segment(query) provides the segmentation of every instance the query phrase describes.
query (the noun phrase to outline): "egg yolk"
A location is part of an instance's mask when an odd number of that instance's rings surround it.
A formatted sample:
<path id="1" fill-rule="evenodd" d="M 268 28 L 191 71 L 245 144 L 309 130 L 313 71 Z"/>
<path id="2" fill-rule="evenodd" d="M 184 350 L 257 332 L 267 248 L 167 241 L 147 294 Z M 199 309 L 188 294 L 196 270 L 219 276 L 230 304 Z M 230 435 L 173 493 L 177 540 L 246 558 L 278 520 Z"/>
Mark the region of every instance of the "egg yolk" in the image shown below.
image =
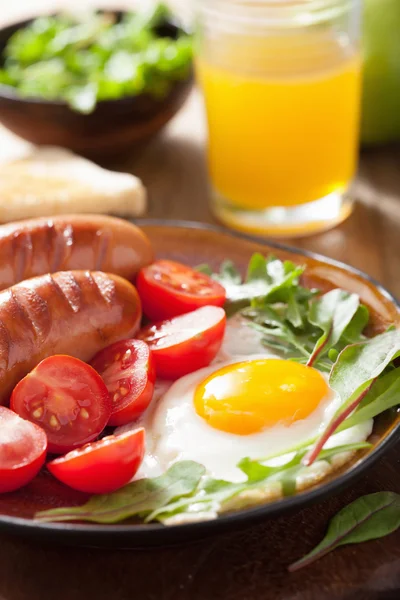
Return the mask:
<path id="1" fill-rule="evenodd" d="M 194 401 L 195 410 L 211 427 L 234 434 L 247 435 L 258 432 L 277 424 L 289 425 L 305 418 L 312 413 L 329 393 L 329 388 L 323 376 L 315 369 L 301 364 L 281 359 L 261 359 L 233 364 L 220 369 L 199 384 L 195 392 Z"/>

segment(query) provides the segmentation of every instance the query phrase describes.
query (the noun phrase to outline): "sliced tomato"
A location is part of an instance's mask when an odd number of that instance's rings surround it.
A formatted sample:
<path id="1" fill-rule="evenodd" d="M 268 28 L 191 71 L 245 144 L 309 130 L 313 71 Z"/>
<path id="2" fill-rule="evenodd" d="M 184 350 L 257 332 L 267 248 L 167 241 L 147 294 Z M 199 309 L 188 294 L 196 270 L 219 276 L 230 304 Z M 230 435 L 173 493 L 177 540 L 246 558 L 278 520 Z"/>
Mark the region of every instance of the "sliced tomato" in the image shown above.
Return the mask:
<path id="1" fill-rule="evenodd" d="M 80 446 L 96 438 L 105 427 L 111 415 L 112 408 L 108 391 L 101 377 L 92 367 L 73 357 L 62 355 L 55 355 L 44 360 L 16 385 L 11 397 L 10 407 L 23 418 L 39 425 L 45 430 L 48 440 L 48 451 L 54 453 L 63 453 Z"/>
<path id="2" fill-rule="evenodd" d="M 113 344 L 98 353 L 90 363 L 101 376 L 107 387 L 112 404 L 112 413 L 108 425 L 118 426 L 128 423 L 137 418 L 143 413 L 152 399 L 156 374 L 154 360 L 151 350 L 145 342 L 138 340 L 124 340 Z"/>
<path id="3" fill-rule="evenodd" d="M 166 260 L 159 260 L 140 270 L 135 283 L 142 302 L 144 314 L 152 320 L 165 320 L 194 310 L 207 305 L 223 306 L 226 299 L 226 292 L 224 287 L 206 275 L 178 262 Z"/>
<path id="4" fill-rule="evenodd" d="M 141 428 L 136 430 L 119 435 L 112 435 L 73 451 L 48 463 L 47 468 L 59 480 L 70 487 L 80 491 L 96 494 L 112 492 L 127 484 L 135 474 L 142 462 L 145 450 L 145 430 Z"/>
<path id="5" fill-rule="evenodd" d="M 45 432 L 38 426 L 22 418 L 7 408 L 0 406 L 0 493 L 13 491 L 25 485 L 36 476 L 45 460 L 47 445 L 47 438 Z"/>
<path id="6" fill-rule="evenodd" d="M 173 319 L 159 322 L 144 328 L 139 332 L 138 337 L 148 343 L 153 353 L 156 366 L 156 373 L 161 378 L 174 380 L 186 374 L 206 366 L 213 360 L 220 349 L 225 329 L 226 321 L 225 311 L 221 307 L 207 306 Z"/>

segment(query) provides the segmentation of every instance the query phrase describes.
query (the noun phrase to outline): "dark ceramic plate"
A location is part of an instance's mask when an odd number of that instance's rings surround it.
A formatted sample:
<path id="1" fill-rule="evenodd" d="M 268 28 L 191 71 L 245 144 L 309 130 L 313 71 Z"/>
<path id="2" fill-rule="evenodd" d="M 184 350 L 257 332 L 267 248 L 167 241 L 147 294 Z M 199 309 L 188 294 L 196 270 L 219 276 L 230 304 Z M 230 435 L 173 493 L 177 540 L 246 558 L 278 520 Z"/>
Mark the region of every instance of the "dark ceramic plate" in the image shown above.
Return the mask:
<path id="1" fill-rule="evenodd" d="M 349 485 L 375 462 L 400 436 L 400 415 L 383 415 L 376 419 L 372 436 L 373 448 L 317 486 L 294 496 L 261 506 L 222 516 L 213 521 L 167 527 L 157 524 L 128 523 L 117 525 L 75 524 L 40 524 L 33 519 L 34 511 L 82 503 L 87 498 L 59 484 L 48 474 L 43 472 L 30 484 L 20 491 L 0 496 L 0 529 L 11 533 L 34 536 L 38 538 L 77 545 L 130 547 L 162 545 L 202 537 L 226 530 L 230 530 L 273 517 L 288 511 L 298 510 L 311 503 L 322 500 Z M 305 277 L 306 283 L 327 290 L 338 286 L 358 294 L 371 310 L 371 334 L 380 332 L 390 324 L 400 325 L 400 308 L 395 299 L 377 283 L 362 273 L 345 265 L 314 254 L 300 251 L 277 244 L 268 243 L 240 234 L 233 234 L 219 228 L 191 223 L 164 223 L 157 221 L 138 221 L 153 243 L 157 256 L 173 259 L 192 265 L 206 262 L 217 268 L 225 258 L 230 258 L 244 271 L 251 255 L 256 251 L 266 254 L 270 253 L 307 265 Z"/>

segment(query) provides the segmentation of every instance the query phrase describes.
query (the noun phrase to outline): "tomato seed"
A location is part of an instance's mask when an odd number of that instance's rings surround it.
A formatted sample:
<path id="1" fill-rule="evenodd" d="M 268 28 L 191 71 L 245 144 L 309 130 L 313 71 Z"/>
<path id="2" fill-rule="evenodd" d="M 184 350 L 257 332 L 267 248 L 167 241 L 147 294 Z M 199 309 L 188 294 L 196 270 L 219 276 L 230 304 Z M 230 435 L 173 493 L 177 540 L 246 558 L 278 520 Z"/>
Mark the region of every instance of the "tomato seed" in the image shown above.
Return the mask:
<path id="1" fill-rule="evenodd" d="M 54 415 L 53 414 L 50 418 L 49 423 L 52 428 L 56 429 L 60 429 L 60 424 L 56 416 Z"/>
<path id="2" fill-rule="evenodd" d="M 120 395 L 124 397 L 125 396 L 127 395 L 129 390 L 127 388 L 121 387 L 120 386 L 119 391 Z"/>
<path id="3" fill-rule="evenodd" d="M 40 419 L 43 415 L 44 411 L 43 407 L 38 407 L 37 409 L 32 412 L 32 416 L 36 419 Z"/>
<path id="4" fill-rule="evenodd" d="M 88 419 L 89 418 L 89 414 L 87 410 L 85 408 L 81 408 L 80 413 L 81 417 L 85 419 Z"/>
<path id="5" fill-rule="evenodd" d="M 119 398 L 119 394 L 117 391 L 115 394 L 114 392 L 113 398 L 113 402 L 117 402 L 117 401 Z"/>

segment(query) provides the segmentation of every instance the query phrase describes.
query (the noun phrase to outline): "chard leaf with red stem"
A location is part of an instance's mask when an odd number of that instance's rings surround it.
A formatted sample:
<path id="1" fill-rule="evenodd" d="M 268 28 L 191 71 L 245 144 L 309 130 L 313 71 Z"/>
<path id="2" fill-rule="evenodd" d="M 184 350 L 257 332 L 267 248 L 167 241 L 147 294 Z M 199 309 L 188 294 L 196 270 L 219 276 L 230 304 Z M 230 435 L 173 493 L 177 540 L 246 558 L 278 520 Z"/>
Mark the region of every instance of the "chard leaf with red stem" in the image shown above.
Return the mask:
<path id="1" fill-rule="evenodd" d="M 332 369 L 329 379 L 329 385 L 337 393 L 341 400 L 341 404 L 311 450 L 304 459 L 303 463 L 308 466 L 315 461 L 327 440 L 352 413 L 366 396 L 376 380 L 396 357 L 400 355 L 400 330 L 394 329 L 386 332 L 364 342 L 348 346 L 342 351 Z"/>

